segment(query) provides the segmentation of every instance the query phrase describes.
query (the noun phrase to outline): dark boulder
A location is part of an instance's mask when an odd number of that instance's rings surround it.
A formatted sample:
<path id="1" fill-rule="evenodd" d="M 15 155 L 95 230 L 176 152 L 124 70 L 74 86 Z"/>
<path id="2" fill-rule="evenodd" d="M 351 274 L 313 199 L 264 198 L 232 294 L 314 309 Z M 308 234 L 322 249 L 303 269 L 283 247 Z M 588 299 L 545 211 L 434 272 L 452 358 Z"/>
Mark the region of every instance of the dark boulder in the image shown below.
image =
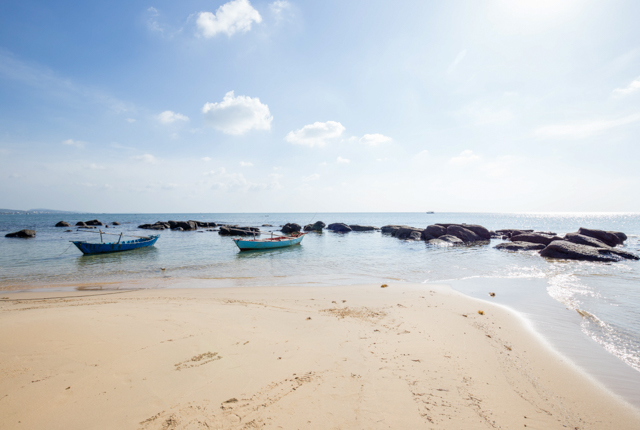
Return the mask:
<path id="1" fill-rule="evenodd" d="M 545 248 L 545 244 L 526 242 L 515 241 L 517 242 L 504 242 L 499 244 L 494 247 L 499 250 L 518 251 L 524 251 L 541 250 Z"/>
<path id="2" fill-rule="evenodd" d="M 273 225 L 269 224 L 262 224 L 262 227 L 273 227 Z"/>
<path id="3" fill-rule="evenodd" d="M 217 223 L 213 222 L 194 221 L 199 228 L 208 228 L 217 227 L 218 225 Z"/>
<path id="4" fill-rule="evenodd" d="M 343 223 L 332 223 L 327 226 L 327 229 L 335 232 L 342 233 L 346 233 L 352 231 L 352 229 L 347 225 Z"/>
<path id="5" fill-rule="evenodd" d="M 429 236 L 432 238 L 437 238 L 446 234 L 447 234 L 447 228 L 440 225 L 429 225 L 425 230 L 424 235 L 422 235 L 426 237 Z"/>
<path id="6" fill-rule="evenodd" d="M 395 235 L 395 234 L 399 229 L 404 228 L 409 228 L 409 229 L 413 228 L 405 225 L 386 225 L 381 228 L 381 232 L 384 234 L 388 234 Z"/>
<path id="7" fill-rule="evenodd" d="M 163 230 L 167 229 L 169 227 L 168 223 L 164 223 L 164 222 L 159 221 L 153 224 L 147 224 L 139 225 L 138 228 L 142 229 Z"/>
<path id="8" fill-rule="evenodd" d="M 110 224 L 115 225 L 116 225 L 116 226 L 121 224 L 119 222 L 115 222 L 115 221 Z"/>
<path id="9" fill-rule="evenodd" d="M 504 237 L 505 236 L 508 238 L 518 235 L 526 233 L 533 233 L 534 230 L 511 229 L 510 229 L 502 229 L 494 231 L 496 234 Z"/>
<path id="10" fill-rule="evenodd" d="M 88 225 L 84 222 L 80 221 L 76 223 L 75 226 L 80 227 L 85 227 Z"/>
<path id="11" fill-rule="evenodd" d="M 70 227 L 70 224 L 64 221 L 62 221 L 58 222 L 55 226 L 56 227 Z"/>
<path id="12" fill-rule="evenodd" d="M 577 244 L 590 246 L 598 248 L 605 248 L 610 246 L 600 240 L 595 238 L 576 233 L 568 233 L 564 235 L 564 240 Z"/>
<path id="13" fill-rule="evenodd" d="M 460 225 L 456 223 L 436 223 L 435 225 L 443 227 L 446 229 L 447 228 L 454 225 Z"/>
<path id="14" fill-rule="evenodd" d="M 322 221 L 318 221 L 312 224 L 309 224 L 304 227 L 304 231 L 311 231 L 322 232 L 323 228 L 327 225 Z"/>
<path id="15" fill-rule="evenodd" d="M 562 238 L 555 236 L 550 236 L 545 234 L 535 233 L 524 233 L 516 235 L 511 235 L 510 240 L 514 242 L 518 241 L 523 242 L 539 243 L 541 244 L 548 245 L 554 241 L 561 241 Z"/>
<path id="16" fill-rule="evenodd" d="M 301 230 L 301 226 L 299 224 L 293 223 L 288 223 L 283 226 L 282 225 L 281 231 L 285 234 L 289 234 L 302 231 Z"/>
<path id="17" fill-rule="evenodd" d="M 175 224 L 170 226 L 171 230 L 176 230 L 180 228 L 184 231 L 190 231 L 197 230 L 198 226 L 196 222 L 194 221 L 180 221 L 173 223 Z"/>
<path id="18" fill-rule="evenodd" d="M 436 239 L 429 240 L 428 242 L 431 244 L 440 244 L 445 243 L 455 245 L 460 245 L 465 243 L 459 238 L 455 236 L 449 235 L 443 235 Z"/>
<path id="19" fill-rule="evenodd" d="M 472 231 L 463 227 L 459 225 L 450 225 L 447 229 L 447 235 L 454 236 L 466 243 L 479 241 L 484 239 Z"/>
<path id="20" fill-rule="evenodd" d="M 89 226 L 103 226 L 104 224 L 100 221 L 96 219 L 94 220 L 86 221 L 85 224 Z"/>
<path id="21" fill-rule="evenodd" d="M 583 228 L 581 227 L 578 231 L 579 234 L 597 239 L 603 242 L 607 245 L 613 247 L 617 245 L 621 245 L 627 238 L 626 234 L 619 232 L 607 231 L 592 229 Z"/>
<path id="22" fill-rule="evenodd" d="M 631 259 L 638 260 L 640 258 L 634 254 L 610 247 L 604 248 L 597 248 L 592 246 L 577 244 L 563 240 L 557 240 L 552 242 L 542 250 L 540 251 L 540 255 L 547 258 L 606 262 L 615 262 L 624 259 Z"/>
<path id="23" fill-rule="evenodd" d="M 490 240 L 492 235 L 490 231 L 484 227 L 480 225 L 479 225 L 462 224 L 461 226 L 466 229 L 471 231 L 477 235 L 483 240 Z"/>
<path id="24" fill-rule="evenodd" d="M 407 239 L 411 237 L 415 237 L 417 236 L 413 233 L 417 233 L 420 237 L 421 238 L 422 237 L 422 233 L 424 229 L 412 227 L 402 227 L 394 232 L 393 236 L 399 239 Z"/>
<path id="25" fill-rule="evenodd" d="M 422 231 L 419 231 L 415 230 L 411 232 L 403 239 L 410 240 L 418 241 L 422 240 Z"/>
<path id="26" fill-rule="evenodd" d="M 11 233 L 6 234 L 5 237 L 12 238 L 35 238 L 36 234 L 36 231 L 28 229 L 24 229 L 22 230 L 17 232 Z"/>
<path id="27" fill-rule="evenodd" d="M 259 229 L 255 227 L 241 227 L 221 226 L 219 230 L 219 235 L 247 236 L 259 235 L 260 233 Z"/>
<path id="28" fill-rule="evenodd" d="M 350 228 L 354 231 L 372 231 L 376 230 L 376 227 L 372 226 L 353 225 L 349 225 Z"/>

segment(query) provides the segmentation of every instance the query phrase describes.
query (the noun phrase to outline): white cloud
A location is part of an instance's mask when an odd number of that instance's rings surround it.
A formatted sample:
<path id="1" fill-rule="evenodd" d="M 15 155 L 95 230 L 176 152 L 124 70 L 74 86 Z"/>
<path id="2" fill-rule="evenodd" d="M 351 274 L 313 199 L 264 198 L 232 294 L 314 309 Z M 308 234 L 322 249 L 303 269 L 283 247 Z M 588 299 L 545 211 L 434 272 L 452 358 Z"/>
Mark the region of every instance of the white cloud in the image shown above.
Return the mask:
<path id="1" fill-rule="evenodd" d="M 282 0 L 277 0 L 269 5 L 269 7 L 276 19 L 276 21 L 280 21 L 284 19 L 284 13 L 291 10 L 291 5 L 288 1 Z"/>
<path id="2" fill-rule="evenodd" d="M 84 147 L 86 144 L 87 143 L 83 141 L 79 141 L 71 139 L 67 139 L 67 140 L 62 141 L 62 144 L 70 146 L 74 146 L 78 148 L 84 148 Z"/>
<path id="3" fill-rule="evenodd" d="M 386 143 L 391 142 L 392 138 L 385 136 L 381 134 L 366 134 L 360 139 L 360 143 L 365 144 L 371 146 L 375 146 Z"/>
<path id="4" fill-rule="evenodd" d="M 412 161 L 419 163 L 423 163 L 428 161 L 430 157 L 429 156 L 429 151 L 427 150 L 423 150 L 412 157 Z"/>
<path id="5" fill-rule="evenodd" d="M 458 53 L 458 54 L 453 62 L 448 68 L 447 70 L 449 73 L 453 72 L 458 65 L 465 57 L 467 52 L 466 49 Z"/>
<path id="6" fill-rule="evenodd" d="M 595 120 L 587 122 L 583 122 L 551 125 L 541 127 L 536 130 L 535 134 L 542 137 L 551 138 L 585 138 L 605 131 L 614 128 L 640 121 L 640 113 L 636 113 L 622 118 L 611 120 Z"/>
<path id="7" fill-rule="evenodd" d="M 169 124 L 173 123 L 177 121 L 182 121 L 187 122 L 190 120 L 187 116 L 168 110 L 159 114 L 157 118 L 161 123 L 165 124 Z"/>
<path id="8" fill-rule="evenodd" d="M 316 180 L 320 178 L 320 175 L 318 174 L 313 174 L 302 178 L 304 182 L 305 181 L 308 182 L 308 181 L 312 181 Z"/>
<path id="9" fill-rule="evenodd" d="M 252 167 L 253 165 L 253 163 L 249 162 L 240 161 L 240 163 L 239 163 L 241 167 Z"/>
<path id="10" fill-rule="evenodd" d="M 91 163 L 90 165 L 89 163 L 89 168 L 93 170 L 103 170 L 107 168 L 104 166 L 93 163 Z"/>
<path id="11" fill-rule="evenodd" d="M 491 106 L 484 105 L 478 102 L 474 102 L 464 107 L 459 113 L 463 116 L 468 118 L 475 125 L 499 124 L 508 122 L 513 119 L 514 115 L 509 109 L 499 108 L 495 108 Z"/>
<path id="12" fill-rule="evenodd" d="M 345 128 L 341 123 L 333 121 L 328 121 L 324 123 L 316 122 L 305 126 L 301 129 L 289 132 L 285 138 L 287 142 L 311 147 L 318 146 L 323 146 L 326 144 L 326 140 L 339 137 L 344 132 Z"/>
<path id="13" fill-rule="evenodd" d="M 234 96 L 234 91 L 230 91 L 225 94 L 222 102 L 214 103 L 206 103 L 202 109 L 205 121 L 210 126 L 227 134 L 240 135 L 252 129 L 261 130 L 270 130 L 273 118 L 270 113 L 268 105 L 262 104 L 258 98 L 253 98 L 245 96 Z"/>
<path id="14" fill-rule="evenodd" d="M 640 90 L 640 77 L 638 77 L 638 78 L 631 82 L 627 87 L 623 88 L 618 88 L 613 90 L 613 93 L 620 96 L 625 96 L 632 93 L 637 91 Z"/>
<path id="15" fill-rule="evenodd" d="M 206 162 L 212 161 L 211 160 L 211 158 L 209 157 L 203 157 L 202 160 Z"/>
<path id="16" fill-rule="evenodd" d="M 129 122 L 127 123 L 132 123 L 136 122 L 136 119 L 130 118 L 126 118 L 125 121 Z"/>
<path id="17" fill-rule="evenodd" d="M 253 22 L 260 23 L 262 19 L 258 11 L 253 8 L 248 0 L 232 0 L 218 8 L 215 14 L 208 12 L 199 12 L 196 23 L 203 37 L 209 38 L 213 37 L 220 33 L 225 33 L 230 36 L 237 32 L 248 32 L 251 28 Z"/>
<path id="18" fill-rule="evenodd" d="M 350 163 L 350 160 L 339 156 L 337 158 L 337 163 L 345 164 Z"/>
<path id="19" fill-rule="evenodd" d="M 276 190 L 281 188 L 280 179 L 284 176 L 280 174 L 272 174 L 268 175 L 268 181 L 263 183 L 256 183 L 248 181 L 242 173 L 228 173 L 224 167 L 212 170 L 203 174 L 212 178 L 211 189 L 229 192 L 243 192 L 269 190 Z"/>
<path id="20" fill-rule="evenodd" d="M 159 17 L 159 12 L 156 8 L 152 7 L 148 7 L 147 11 L 149 14 L 149 18 L 147 22 L 147 25 L 150 30 L 162 33 L 164 32 L 164 30 L 160 25 L 157 20 L 158 15 Z"/>
<path id="21" fill-rule="evenodd" d="M 473 163 L 480 160 L 482 158 L 475 154 L 470 150 L 463 150 L 459 156 L 450 159 L 449 163 L 456 166 L 465 166 Z"/>
<path id="22" fill-rule="evenodd" d="M 150 154 L 144 154 L 142 155 L 133 157 L 133 160 L 140 161 L 149 164 L 156 164 L 158 160 L 152 155 Z"/>

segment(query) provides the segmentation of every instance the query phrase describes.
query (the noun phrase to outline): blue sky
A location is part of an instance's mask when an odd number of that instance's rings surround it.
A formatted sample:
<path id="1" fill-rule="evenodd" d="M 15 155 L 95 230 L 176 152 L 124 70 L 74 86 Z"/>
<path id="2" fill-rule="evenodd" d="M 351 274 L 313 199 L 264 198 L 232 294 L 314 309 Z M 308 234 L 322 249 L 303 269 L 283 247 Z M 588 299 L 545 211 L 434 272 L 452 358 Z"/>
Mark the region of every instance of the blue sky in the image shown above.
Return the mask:
<path id="1" fill-rule="evenodd" d="M 99 212 L 219 212 L 442 211 L 639 211 L 640 63 L 639 3 L 631 1 L 547 0 L 427 1 L 181 1 L 51 2 L 24 0 L 0 3 L 0 208 L 26 209 L 38 207 Z"/>

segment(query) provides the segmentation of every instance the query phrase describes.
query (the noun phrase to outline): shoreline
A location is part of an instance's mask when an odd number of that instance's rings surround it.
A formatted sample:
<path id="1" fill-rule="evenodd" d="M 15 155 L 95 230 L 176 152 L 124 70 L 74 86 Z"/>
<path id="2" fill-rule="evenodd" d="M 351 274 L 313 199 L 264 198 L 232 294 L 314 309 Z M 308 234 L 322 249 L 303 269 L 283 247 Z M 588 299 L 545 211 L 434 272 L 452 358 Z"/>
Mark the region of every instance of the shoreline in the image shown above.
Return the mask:
<path id="1" fill-rule="evenodd" d="M 214 428 L 236 428 L 251 422 L 272 427 L 412 428 L 511 427 L 559 428 L 638 428 L 640 412 L 601 386 L 549 348 L 518 313 L 497 304 L 466 296 L 445 285 L 392 283 L 385 289 L 377 285 L 325 287 L 166 288 L 135 290 L 91 298 L 97 291 L 87 291 L 85 297 L 0 303 L 0 345 L 5 377 L 0 380 L 0 410 L 10 428 L 164 428 L 185 428 L 189 423 L 206 422 Z M 4 290 L 3 297 L 35 298 L 79 295 L 75 293 L 46 291 L 19 293 Z"/>

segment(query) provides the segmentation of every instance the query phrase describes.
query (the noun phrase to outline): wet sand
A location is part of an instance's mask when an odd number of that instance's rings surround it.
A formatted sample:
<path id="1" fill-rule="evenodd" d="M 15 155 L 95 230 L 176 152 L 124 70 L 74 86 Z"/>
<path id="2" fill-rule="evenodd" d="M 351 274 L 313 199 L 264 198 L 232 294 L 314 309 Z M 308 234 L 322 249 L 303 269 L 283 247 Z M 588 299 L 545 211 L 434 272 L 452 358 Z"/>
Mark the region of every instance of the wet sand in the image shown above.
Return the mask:
<path id="1" fill-rule="evenodd" d="M 318 429 L 447 428 L 627 429 L 640 428 L 639 412 L 605 390 L 548 348 L 514 312 L 460 294 L 443 285 L 390 284 L 387 289 L 376 285 L 337 287 L 302 287 L 151 289 L 123 292 L 2 292 L 0 306 L 0 415 L 5 429 L 242 429 L 253 428 Z"/>

